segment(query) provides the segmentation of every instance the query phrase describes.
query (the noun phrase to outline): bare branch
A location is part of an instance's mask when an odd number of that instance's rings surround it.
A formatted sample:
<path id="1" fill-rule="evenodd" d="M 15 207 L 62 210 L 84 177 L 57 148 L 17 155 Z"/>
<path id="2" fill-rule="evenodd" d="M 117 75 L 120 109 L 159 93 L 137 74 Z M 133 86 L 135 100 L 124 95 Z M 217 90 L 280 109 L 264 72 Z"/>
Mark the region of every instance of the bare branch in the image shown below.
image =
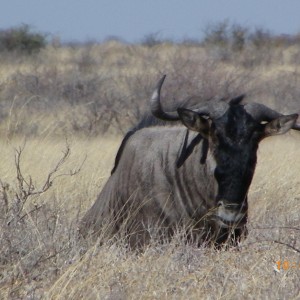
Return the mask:
<path id="1" fill-rule="evenodd" d="M 24 219 L 30 212 L 21 216 L 20 216 L 25 204 L 29 197 L 36 195 L 40 195 L 48 191 L 53 184 L 54 180 L 59 177 L 66 176 L 74 176 L 80 172 L 87 157 L 85 157 L 79 167 L 66 173 L 58 174 L 57 173 L 69 158 L 71 153 L 70 146 L 66 140 L 66 147 L 61 158 L 58 161 L 54 167 L 48 174 L 41 188 L 37 189 L 33 183 L 33 178 L 29 175 L 28 179 L 26 180 L 22 173 L 21 164 L 22 154 L 25 148 L 25 144 L 21 147 L 15 150 L 15 163 L 17 174 L 18 190 L 15 195 L 16 197 L 16 212 L 15 216 L 20 220 Z M 12 220 L 7 223 L 9 225 Z M 2 188 L 4 191 L 3 183 Z"/>
<path id="2" fill-rule="evenodd" d="M 52 185 L 54 178 L 52 178 L 53 176 L 60 168 L 66 161 L 70 155 L 71 152 L 70 149 L 69 145 L 66 141 L 66 149 L 67 150 L 63 151 L 63 155 L 61 159 L 57 162 L 56 166 L 50 171 L 43 186 L 41 190 L 34 193 L 35 194 L 41 194 L 47 191 Z"/>

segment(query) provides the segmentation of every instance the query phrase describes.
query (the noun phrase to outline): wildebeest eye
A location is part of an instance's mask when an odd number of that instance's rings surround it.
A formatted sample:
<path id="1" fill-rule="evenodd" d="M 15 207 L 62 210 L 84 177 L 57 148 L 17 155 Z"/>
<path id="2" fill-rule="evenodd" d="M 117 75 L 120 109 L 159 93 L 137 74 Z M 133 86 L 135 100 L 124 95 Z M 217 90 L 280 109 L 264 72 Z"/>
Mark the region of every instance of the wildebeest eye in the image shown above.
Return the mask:
<path id="1" fill-rule="evenodd" d="M 225 174 L 224 170 L 219 167 L 216 167 L 214 174 L 216 179 L 218 180 L 222 180 L 223 177 L 224 179 Z"/>

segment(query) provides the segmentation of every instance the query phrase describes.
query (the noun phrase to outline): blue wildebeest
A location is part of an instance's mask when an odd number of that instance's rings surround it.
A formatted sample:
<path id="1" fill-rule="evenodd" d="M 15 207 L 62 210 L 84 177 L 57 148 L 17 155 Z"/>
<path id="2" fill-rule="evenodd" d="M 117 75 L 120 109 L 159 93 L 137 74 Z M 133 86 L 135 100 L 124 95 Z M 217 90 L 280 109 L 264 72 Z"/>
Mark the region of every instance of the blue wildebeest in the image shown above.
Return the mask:
<path id="1" fill-rule="evenodd" d="M 117 232 L 125 233 L 129 238 L 130 243 L 135 246 L 143 244 L 156 232 L 170 236 L 178 228 L 184 228 L 189 231 L 188 236 L 200 242 L 207 240 L 218 245 L 230 240 L 237 243 L 241 237 L 246 235 L 247 212 L 248 208 L 247 195 L 255 170 L 259 142 L 266 137 L 285 133 L 292 128 L 300 131 L 300 124 L 296 123 L 298 114 L 283 115 L 261 104 L 253 103 L 242 105 L 243 95 L 227 101 L 221 100 L 213 100 L 205 102 L 196 109 L 179 108 L 173 112 L 163 112 L 160 100 L 160 93 L 165 75 L 158 83 L 151 99 L 151 111 L 156 118 L 164 120 L 166 124 L 153 126 L 144 120 L 135 128 L 127 133 L 120 146 L 111 175 L 94 204 L 83 218 L 80 229 L 83 234 L 89 233 L 96 234 L 104 230 L 111 235 Z"/>

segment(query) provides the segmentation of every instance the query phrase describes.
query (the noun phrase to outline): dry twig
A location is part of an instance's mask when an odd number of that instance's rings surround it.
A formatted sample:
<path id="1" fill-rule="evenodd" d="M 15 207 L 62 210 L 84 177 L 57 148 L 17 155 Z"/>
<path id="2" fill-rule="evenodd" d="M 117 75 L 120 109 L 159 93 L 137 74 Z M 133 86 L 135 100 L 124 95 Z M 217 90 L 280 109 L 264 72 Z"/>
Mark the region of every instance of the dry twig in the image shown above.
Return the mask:
<path id="1" fill-rule="evenodd" d="M 16 212 L 11 220 L 6 224 L 9 225 L 13 219 L 17 217 L 19 221 L 20 220 L 24 219 L 28 214 L 41 208 L 41 205 L 37 205 L 34 209 L 27 213 L 21 216 L 23 209 L 25 204 L 29 198 L 35 195 L 40 195 L 48 191 L 53 184 L 54 180 L 59 177 L 66 176 L 73 176 L 79 173 L 86 159 L 86 156 L 81 164 L 77 169 L 71 170 L 67 173 L 56 174 L 69 158 L 71 153 L 70 147 L 67 141 L 66 144 L 66 148 L 63 152 L 63 155 L 53 168 L 48 174 L 41 188 L 37 188 L 33 183 L 33 178 L 29 175 L 28 180 L 24 176 L 21 167 L 22 154 L 24 150 L 25 145 L 15 150 L 15 163 L 17 174 L 18 189 L 15 194 L 17 206 Z M 2 183 L 2 187 L 4 191 L 4 189 Z"/>

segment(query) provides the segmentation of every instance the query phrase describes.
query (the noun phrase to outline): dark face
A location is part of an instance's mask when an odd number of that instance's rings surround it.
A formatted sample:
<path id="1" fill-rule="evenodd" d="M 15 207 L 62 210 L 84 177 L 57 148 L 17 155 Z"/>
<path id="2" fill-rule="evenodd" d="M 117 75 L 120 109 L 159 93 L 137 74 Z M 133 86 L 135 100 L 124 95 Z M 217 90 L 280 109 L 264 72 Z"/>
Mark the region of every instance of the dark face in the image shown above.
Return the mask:
<path id="1" fill-rule="evenodd" d="M 263 138 L 274 135 L 283 134 L 293 127 L 298 116 L 297 114 L 289 115 L 282 115 L 263 124 L 257 121 L 246 111 L 245 106 L 237 104 L 240 102 L 233 99 L 225 113 L 220 117 L 212 119 L 208 117 L 203 117 L 199 112 L 181 108 L 178 109 L 178 113 L 181 120 L 184 125 L 191 130 L 199 132 L 202 137 L 209 141 L 209 148 L 212 155 L 212 161 L 211 162 L 214 166 L 214 175 L 216 183 L 215 199 L 216 207 L 212 214 L 221 228 L 234 227 L 241 227 L 247 222 L 247 193 L 253 177 L 256 164 L 258 144 Z"/>
<path id="2" fill-rule="evenodd" d="M 221 227 L 227 227 L 231 225 L 241 226 L 246 222 L 247 206 L 247 194 L 253 177 L 257 159 L 257 151 L 259 142 L 263 136 L 264 126 L 255 121 L 245 110 L 243 106 L 233 104 L 223 116 L 213 121 L 211 126 L 209 135 L 211 148 L 216 164 L 214 175 L 218 186 L 216 198 L 218 208 L 216 212 L 217 220 Z"/>

